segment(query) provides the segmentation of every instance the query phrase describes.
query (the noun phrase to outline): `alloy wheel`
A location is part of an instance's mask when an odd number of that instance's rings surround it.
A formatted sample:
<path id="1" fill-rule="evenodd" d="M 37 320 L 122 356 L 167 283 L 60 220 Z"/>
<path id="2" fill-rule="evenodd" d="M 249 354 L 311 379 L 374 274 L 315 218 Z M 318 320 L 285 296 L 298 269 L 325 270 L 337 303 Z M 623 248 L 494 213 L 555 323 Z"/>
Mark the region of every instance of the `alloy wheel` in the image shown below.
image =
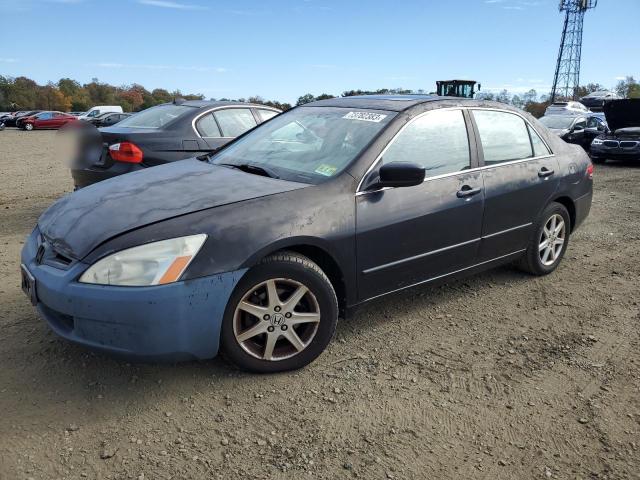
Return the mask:
<path id="1" fill-rule="evenodd" d="M 553 214 L 546 222 L 541 234 L 539 244 L 539 254 L 541 263 L 545 266 L 551 266 L 557 261 L 561 253 L 566 240 L 566 225 L 562 216 L 558 214 Z"/>
<path id="2" fill-rule="evenodd" d="M 236 340 L 244 351 L 256 358 L 268 361 L 277 361 L 291 358 L 307 348 L 315 336 L 321 319 L 320 309 L 317 299 L 308 287 L 295 280 L 283 278 L 276 278 L 261 282 L 248 290 L 236 307 L 233 320 L 233 331 Z"/>

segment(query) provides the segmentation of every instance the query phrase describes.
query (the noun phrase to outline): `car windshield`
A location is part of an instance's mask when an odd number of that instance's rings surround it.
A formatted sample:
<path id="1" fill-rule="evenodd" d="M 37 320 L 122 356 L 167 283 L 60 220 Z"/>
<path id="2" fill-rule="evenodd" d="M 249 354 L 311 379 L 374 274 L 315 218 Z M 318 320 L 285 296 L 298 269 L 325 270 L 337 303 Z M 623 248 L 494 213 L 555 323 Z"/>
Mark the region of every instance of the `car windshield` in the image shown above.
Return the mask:
<path id="1" fill-rule="evenodd" d="M 394 112 L 331 107 L 299 107 L 274 118 L 228 146 L 212 158 L 212 163 L 234 166 L 263 171 L 279 178 L 306 183 L 317 184 L 342 172 L 357 155 L 364 149 L 395 115 Z"/>
<path id="2" fill-rule="evenodd" d="M 161 128 L 174 120 L 190 111 L 194 111 L 194 107 L 170 104 L 168 105 L 162 105 L 150 108 L 135 114 L 119 122 L 117 127 L 143 128 L 154 129 Z"/>
<path id="3" fill-rule="evenodd" d="M 575 119 L 575 117 L 556 115 L 552 116 L 545 116 L 539 119 L 540 122 L 547 127 L 553 129 L 569 129 Z"/>

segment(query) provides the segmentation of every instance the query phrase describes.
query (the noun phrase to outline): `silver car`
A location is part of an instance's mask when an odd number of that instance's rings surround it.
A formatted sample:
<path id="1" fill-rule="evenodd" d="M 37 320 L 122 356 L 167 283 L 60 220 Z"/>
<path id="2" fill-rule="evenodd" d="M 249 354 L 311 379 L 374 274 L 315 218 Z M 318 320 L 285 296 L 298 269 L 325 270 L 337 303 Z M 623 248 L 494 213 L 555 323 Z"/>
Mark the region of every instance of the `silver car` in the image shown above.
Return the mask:
<path id="1" fill-rule="evenodd" d="M 546 108 L 545 115 L 563 114 L 565 115 L 570 114 L 585 114 L 591 111 L 589 109 L 579 102 L 575 101 L 567 101 L 563 102 L 555 102 L 550 105 Z"/>

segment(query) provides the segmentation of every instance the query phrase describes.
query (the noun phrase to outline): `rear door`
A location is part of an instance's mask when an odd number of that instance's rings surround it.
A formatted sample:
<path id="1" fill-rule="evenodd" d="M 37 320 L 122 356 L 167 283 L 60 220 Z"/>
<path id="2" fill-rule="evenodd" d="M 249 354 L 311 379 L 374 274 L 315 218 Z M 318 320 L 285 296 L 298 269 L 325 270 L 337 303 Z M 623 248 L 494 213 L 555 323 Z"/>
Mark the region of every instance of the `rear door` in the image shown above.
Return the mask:
<path id="1" fill-rule="evenodd" d="M 474 138 L 468 135 L 468 119 L 460 109 L 431 111 L 417 116 L 400 131 L 385 149 L 363 182 L 365 186 L 382 164 L 400 161 L 416 162 L 426 168 L 426 180 L 418 186 L 357 192 L 356 197 L 356 254 L 358 273 L 358 293 L 361 301 L 398 289 L 433 279 L 473 265 L 476 260 L 481 235 L 484 194 L 482 186 L 482 173 L 478 168 Z"/>
<path id="2" fill-rule="evenodd" d="M 484 215 L 482 225 L 482 239 L 479 255 L 479 262 L 495 259 L 525 249 L 532 232 L 534 223 L 542 210 L 552 198 L 559 184 L 559 166 L 556 158 L 532 126 L 519 115 L 512 112 L 484 109 L 472 109 L 472 115 L 477 133 L 479 157 L 481 162 L 485 196 Z"/>
<path id="3" fill-rule="evenodd" d="M 59 112 L 54 112 L 53 114 L 53 118 L 51 123 L 51 127 L 54 128 L 59 128 L 64 125 L 65 122 L 66 124 L 66 117 L 63 113 Z"/>
<path id="4" fill-rule="evenodd" d="M 209 147 L 214 150 L 220 147 L 229 141 L 229 139 L 224 139 L 220 130 L 220 128 L 212 112 L 208 112 L 198 118 L 197 118 L 194 124 L 196 130 Z"/>
<path id="5" fill-rule="evenodd" d="M 214 111 L 213 113 L 221 132 L 223 138 L 231 139 L 239 136 L 256 126 L 257 122 L 250 108 L 226 108 Z"/>
<path id="6" fill-rule="evenodd" d="M 257 114 L 259 118 L 258 119 L 259 123 L 265 122 L 266 121 L 278 115 L 280 112 L 267 109 L 263 109 L 259 108 L 254 110 Z"/>

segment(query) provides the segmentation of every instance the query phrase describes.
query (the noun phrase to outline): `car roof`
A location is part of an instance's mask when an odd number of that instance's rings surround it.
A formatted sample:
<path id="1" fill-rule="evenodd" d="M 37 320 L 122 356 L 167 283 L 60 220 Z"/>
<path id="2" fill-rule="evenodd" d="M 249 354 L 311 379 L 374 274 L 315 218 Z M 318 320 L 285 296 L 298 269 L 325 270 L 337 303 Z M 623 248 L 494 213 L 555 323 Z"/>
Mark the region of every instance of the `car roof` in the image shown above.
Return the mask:
<path id="1" fill-rule="evenodd" d="M 417 106 L 422 110 L 450 107 L 477 107 L 510 111 L 517 113 L 521 115 L 527 113 L 520 109 L 503 103 L 481 99 L 472 99 L 457 97 L 430 95 L 421 95 L 368 95 L 340 97 L 312 102 L 302 105 L 305 107 L 309 106 L 316 107 L 341 107 L 402 112 Z"/>
<path id="2" fill-rule="evenodd" d="M 386 110 L 400 112 L 423 103 L 450 100 L 470 100 L 453 97 L 448 97 L 432 95 L 361 95 L 357 96 L 339 97 L 307 103 L 303 106 L 324 107 L 338 107 L 357 108 L 379 110 Z"/>
<path id="3" fill-rule="evenodd" d="M 176 104 L 187 106 L 199 108 L 207 108 L 223 106 L 242 106 L 258 108 L 276 109 L 272 107 L 266 105 L 235 101 L 222 101 L 200 100 L 187 100 L 183 102 L 172 102 Z M 164 105 L 169 105 L 173 103 L 171 103 L 167 103 Z"/>

